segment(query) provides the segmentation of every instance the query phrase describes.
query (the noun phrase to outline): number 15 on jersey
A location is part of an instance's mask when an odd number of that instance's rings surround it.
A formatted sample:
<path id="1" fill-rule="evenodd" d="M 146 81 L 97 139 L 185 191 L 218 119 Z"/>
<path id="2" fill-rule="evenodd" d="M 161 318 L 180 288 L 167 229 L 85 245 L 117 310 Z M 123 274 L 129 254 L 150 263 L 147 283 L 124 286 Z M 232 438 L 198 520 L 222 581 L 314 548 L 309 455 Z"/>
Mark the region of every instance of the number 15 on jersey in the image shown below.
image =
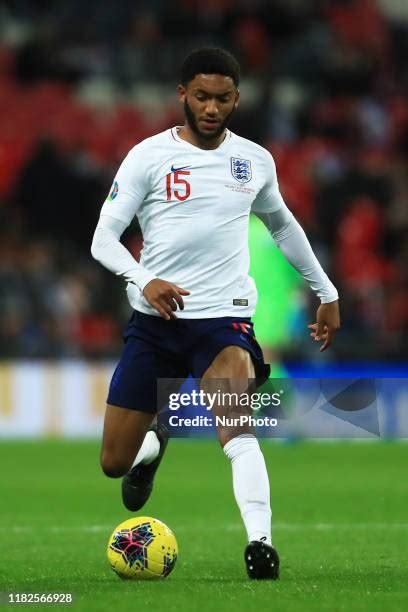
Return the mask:
<path id="1" fill-rule="evenodd" d="M 179 170 L 168 173 L 166 176 L 166 185 L 167 201 L 172 201 L 172 193 L 176 199 L 180 201 L 184 201 L 190 196 L 191 192 L 191 186 L 189 182 L 183 177 L 190 175 L 190 171 L 184 170 Z"/>

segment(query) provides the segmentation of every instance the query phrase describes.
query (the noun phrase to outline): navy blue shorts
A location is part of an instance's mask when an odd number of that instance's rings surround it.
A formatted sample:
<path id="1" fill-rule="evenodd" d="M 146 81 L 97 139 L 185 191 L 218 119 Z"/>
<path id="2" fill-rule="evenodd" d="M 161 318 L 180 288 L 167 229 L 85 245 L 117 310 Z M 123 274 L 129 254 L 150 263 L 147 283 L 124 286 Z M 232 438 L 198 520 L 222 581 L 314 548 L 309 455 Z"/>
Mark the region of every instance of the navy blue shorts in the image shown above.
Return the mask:
<path id="1" fill-rule="evenodd" d="M 195 378 L 201 378 L 219 352 L 226 347 L 232 345 L 241 346 L 251 354 L 254 365 L 257 387 L 264 383 L 270 373 L 270 366 L 264 363 L 262 350 L 255 338 L 253 324 L 249 318 L 226 317 L 205 319 L 180 319 L 167 321 L 162 318 L 134 311 L 123 336 L 125 343 L 124 351 L 111 380 L 107 402 L 108 404 L 155 414 L 158 410 L 157 401 L 157 380 L 161 378 L 168 379 L 184 379 L 191 375 Z"/>

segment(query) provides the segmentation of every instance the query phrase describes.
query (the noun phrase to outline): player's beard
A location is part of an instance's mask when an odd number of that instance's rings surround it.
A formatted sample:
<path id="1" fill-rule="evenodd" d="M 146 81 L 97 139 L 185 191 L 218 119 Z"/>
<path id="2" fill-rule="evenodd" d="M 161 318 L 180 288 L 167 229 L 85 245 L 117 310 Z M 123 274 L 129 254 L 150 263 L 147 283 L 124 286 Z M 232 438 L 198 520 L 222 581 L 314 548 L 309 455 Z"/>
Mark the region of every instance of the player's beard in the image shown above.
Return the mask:
<path id="1" fill-rule="evenodd" d="M 189 126 L 196 136 L 204 140 L 212 140 L 218 138 L 224 131 L 228 125 L 235 110 L 235 106 L 231 111 L 225 118 L 223 122 L 219 124 L 216 130 L 212 132 L 202 132 L 199 128 L 195 117 L 186 99 L 184 105 L 184 110 L 186 119 Z"/>

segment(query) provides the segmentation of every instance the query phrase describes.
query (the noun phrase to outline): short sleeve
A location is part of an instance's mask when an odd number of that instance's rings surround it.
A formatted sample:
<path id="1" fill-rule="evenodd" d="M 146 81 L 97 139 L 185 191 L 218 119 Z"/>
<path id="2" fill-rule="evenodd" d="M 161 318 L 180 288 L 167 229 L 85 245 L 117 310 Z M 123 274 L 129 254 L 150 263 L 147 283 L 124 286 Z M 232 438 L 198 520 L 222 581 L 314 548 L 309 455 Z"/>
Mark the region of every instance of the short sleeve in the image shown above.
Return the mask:
<path id="1" fill-rule="evenodd" d="M 137 213 L 148 191 L 148 180 L 144 147 L 137 145 L 127 155 L 120 166 L 113 182 L 110 192 L 101 209 L 101 215 L 107 215 L 124 222 L 129 225 L 132 220 Z"/>
<path id="2" fill-rule="evenodd" d="M 271 154 L 265 149 L 265 183 L 257 195 L 252 205 L 252 212 L 267 213 L 275 212 L 285 206 L 285 204 L 280 192 L 278 183 L 275 163 Z"/>

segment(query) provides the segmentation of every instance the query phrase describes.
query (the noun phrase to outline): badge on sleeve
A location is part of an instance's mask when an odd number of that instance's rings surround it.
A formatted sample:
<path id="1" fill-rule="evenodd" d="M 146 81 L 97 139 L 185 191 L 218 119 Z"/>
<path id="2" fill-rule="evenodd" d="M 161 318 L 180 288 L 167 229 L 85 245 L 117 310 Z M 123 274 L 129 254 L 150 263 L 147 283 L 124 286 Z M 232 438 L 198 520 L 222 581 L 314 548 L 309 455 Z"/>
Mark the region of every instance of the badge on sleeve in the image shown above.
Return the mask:
<path id="1" fill-rule="evenodd" d="M 119 186 L 117 181 L 114 181 L 111 192 L 110 193 L 108 197 L 108 200 L 111 201 L 115 199 L 117 195 L 119 190 Z"/>

